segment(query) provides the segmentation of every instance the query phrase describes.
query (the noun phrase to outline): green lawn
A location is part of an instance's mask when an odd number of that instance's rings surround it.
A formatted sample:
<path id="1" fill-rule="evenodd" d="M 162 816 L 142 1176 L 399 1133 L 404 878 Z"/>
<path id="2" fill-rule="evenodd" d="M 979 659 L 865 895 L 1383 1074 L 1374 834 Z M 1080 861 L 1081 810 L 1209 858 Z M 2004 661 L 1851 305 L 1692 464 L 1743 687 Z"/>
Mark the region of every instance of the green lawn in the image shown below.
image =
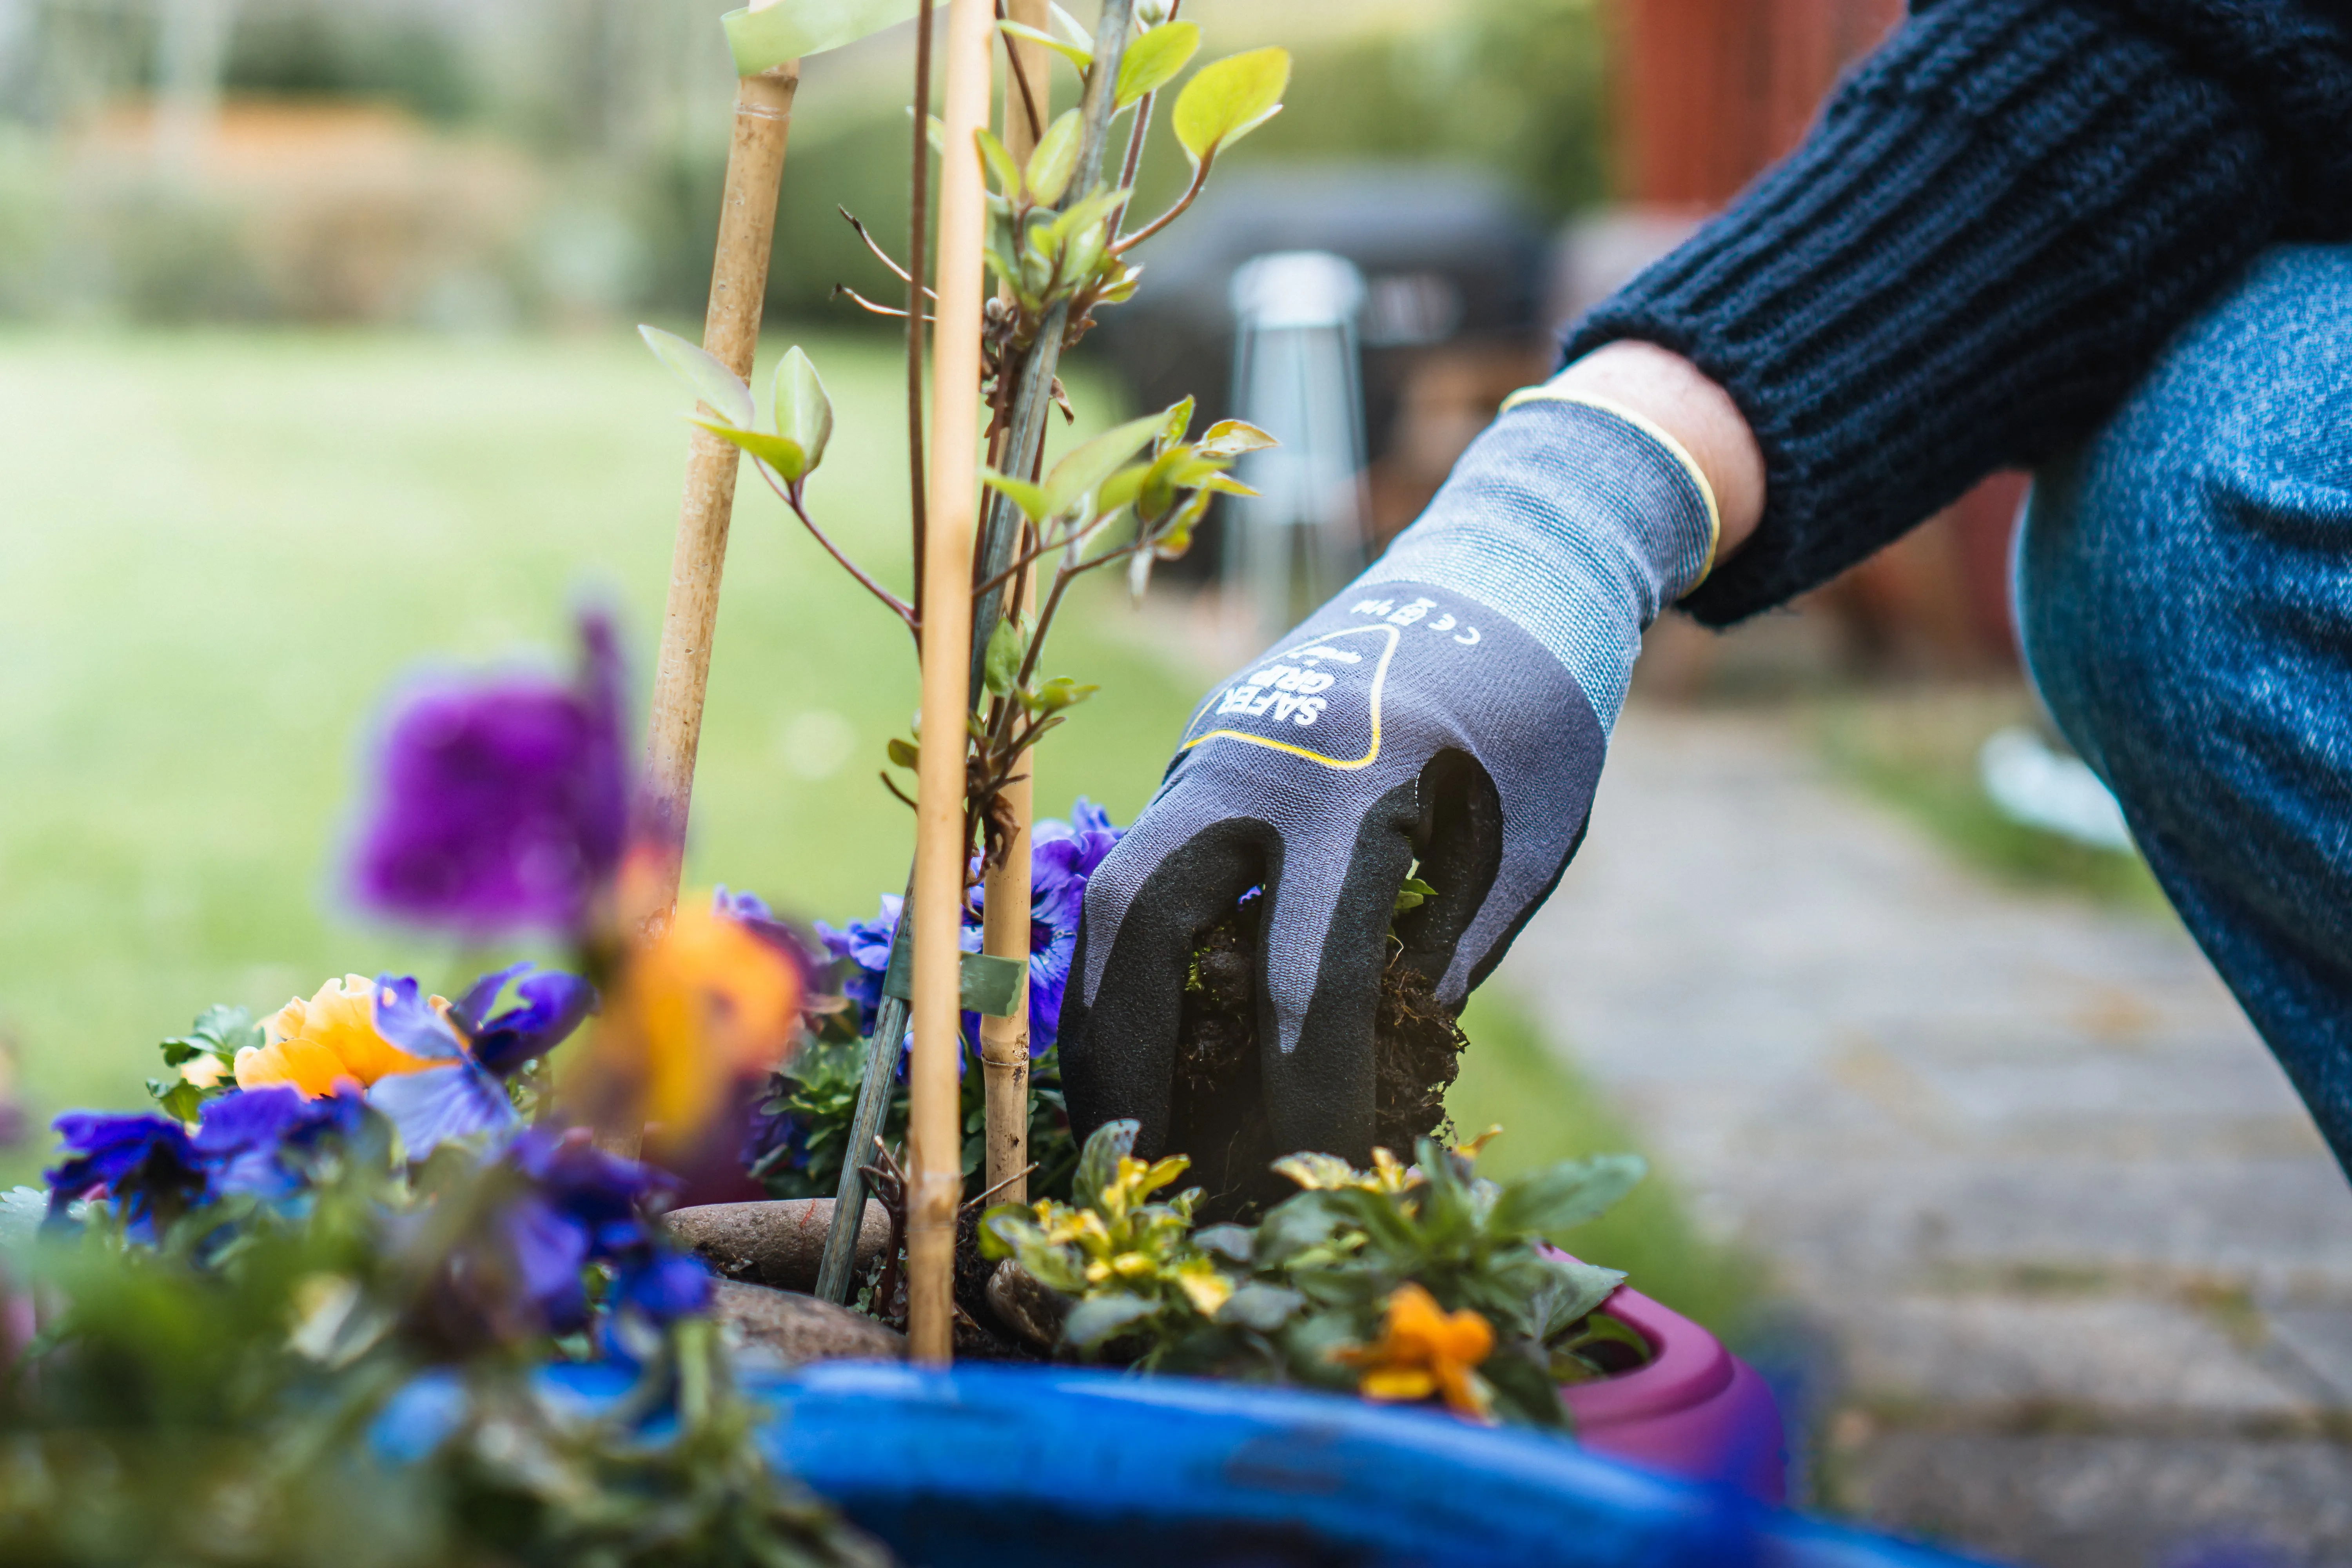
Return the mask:
<path id="1" fill-rule="evenodd" d="M 0 338 L 0 1016 L 36 1110 L 136 1100 L 157 1040 L 215 999 L 268 1008 L 343 970 L 402 966 L 446 981 L 462 955 L 359 921 L 338 900 L 335 868 L 373 712 L 388 687 L 422 660 L 568 656 L 568 607 L 583 593 L 609 595 L 635 637 L 642 687 L 658 625 L 685 444 L 678 390 L 630 332 L 495 342 L 296 334 Z M 905 634 L 815 551 L 772 497 L 747 483 L 734 533 L 700 762 L 690 878 L 754 888 L 804 915 L 860 915 L 903 876 L 910 817 L 874 780 L 887 734 L 904 731 L 917 696 Z M 1044 753 L 1040 802 L 1057 812 L 1082 788 L 1124 818 L 1149 795 L 1192 693 L 1133 643 L 1095 632 L 1124 602 L 1097 595 L 1066 627 L 1054 662 L 1106 686 Z M 810 341 L 840 408 L 840 431 L 811 498 L 846 544 L 903 585 L 903 418 L 896 361 L 875 338 Z"/>
<path id="2" fill-rule="evenodd" d="M 0 338 L 0 1018 L 33 1110 L 138 1104 L 158 1040 L 215 1000 L 269 1008 L 344 970 L 412 969 L 446 986 L 470 976 L 469 954 L 358 920 L 338 897 L 335 868 L 373 713 L 385 689 L 421 661 L 568 656 L 568 607 L 585 593 L 616 601 L 646 664 L 657 627 L 685 443 L 675 385 L 626 331 L 494 342 L 294 334 Z M 859 916 L 904 875 L 910 819 L 873 778 L 886 738 L 908 723 L 917 688 L 905 635 L 791 527 L 780 503 L 747 485 L 734 534 L 699 766 L 689 878 L 756 889 L 803 916 Z M 1039 802 L 1056 813 L 1081 789 L 1127 820 L 1152 790 L 1197 685 L 1111 626 L 1126 601 L 1108 583 L 1067 621 L 1050 664 L 1105 686 L 1043 752 Z M 808 341 L 839 407 L 839 432 L 810 494 L 845 544 L 903 585 L 903 444 L 897 361 L 875 338 Z M 1465 1130 L 1512 1123 L 1493 1158 L 1497 1171 L 1631 1142 L 1499 999 L 1480 1004 L 1455 1110 Z M 1590 1233 L 1592 1258 L 1632 1269 L 1652 1292 L 1727 1325 L 1750 1280 L 1738 1264 L 1695 1242 L 1663 1180 Z M 0 1158 L 0 1179 L 24 1179 L 40 1163 L 47 1138 Z"/>

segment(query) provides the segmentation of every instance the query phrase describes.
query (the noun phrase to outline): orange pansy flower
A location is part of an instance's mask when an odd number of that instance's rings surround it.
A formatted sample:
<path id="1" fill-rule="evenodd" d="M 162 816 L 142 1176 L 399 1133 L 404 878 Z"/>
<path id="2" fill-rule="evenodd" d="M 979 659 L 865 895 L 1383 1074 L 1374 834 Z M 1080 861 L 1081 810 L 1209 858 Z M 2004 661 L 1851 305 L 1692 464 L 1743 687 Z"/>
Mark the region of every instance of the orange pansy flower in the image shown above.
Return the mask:
<path id="1" fill-rule="evenodd" d="M 1467 1309 L 1447 1314 L 1424 1288 L 1409 1281 L 1390 1297 L 1382 1338 L 1373 1345 L 1344 1347 L 1332 1352 L 1333 1361 L 1360 1368 L 1360 1391 L 1366 1398 L 1386 1402 L 1416 1402 L 1441 1395 L 1450 1410 L 1480 1420 L 1490 1419 L 1490 1400 L 1485 1384 L 1474 1370 L 1490 1355 L 1495 1342 L 1491 1327 L 1480 1314 Z"/>
<path id="2" fill-rule="evenodd" d="M 447 1064 L 413 1055 L 390 1043 L 377 1031 L 374 1020 L 374 984 L 363 975 L 352 974 L 327 982 L 310 1000 L 293 999 L 264 1024 L 265 1045 L 240 1049 L 235 1062 L 235 1076 L 241 1089 L 290 1084 L 310 1099 L 331 1095 L 346 1083 L 363 1089 L 381 1079 Z"/>

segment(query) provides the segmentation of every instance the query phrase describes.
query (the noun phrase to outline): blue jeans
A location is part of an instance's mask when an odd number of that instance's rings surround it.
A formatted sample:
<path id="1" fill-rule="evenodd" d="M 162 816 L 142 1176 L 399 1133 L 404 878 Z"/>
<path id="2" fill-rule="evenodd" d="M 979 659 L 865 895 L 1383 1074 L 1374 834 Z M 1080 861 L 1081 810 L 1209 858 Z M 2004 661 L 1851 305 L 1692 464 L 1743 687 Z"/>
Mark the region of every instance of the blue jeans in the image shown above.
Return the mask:
<path id="1" fill-rule="evenodd" d="M 2207 313 L 2180 334 L 2103 433 L 2039 474 L 2017 553 L 2020 623 L 2028 667 L 2060 729 L 2118 796 L 2137 841 L 2172 903 L 2289 1075 L 2340 1162 L 2352 1172 L 2352 246 L 2272 249 Z"/>

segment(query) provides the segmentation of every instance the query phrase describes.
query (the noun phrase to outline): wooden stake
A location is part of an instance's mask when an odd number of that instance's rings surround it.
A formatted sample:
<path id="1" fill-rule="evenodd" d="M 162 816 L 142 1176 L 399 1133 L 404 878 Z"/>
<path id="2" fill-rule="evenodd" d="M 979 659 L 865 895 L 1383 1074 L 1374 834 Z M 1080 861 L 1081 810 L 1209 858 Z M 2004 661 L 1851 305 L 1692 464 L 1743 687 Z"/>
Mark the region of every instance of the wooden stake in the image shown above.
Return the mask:
<path id="1" fill-rule="evenodd" d="M 648 740 L 643 833 L 659 858 L 644 915 L 653 927 L 667 925 L 677 894 L 740 451 L 699 427 L 692 434 L 654 687 Z M 752 368 L 767 282 L 780 183 L 800 66 L 796 59 L 739 81 L 703 347 L 748 381 Z"/>
<path id="2" fill-rule="evenodd" d="M 984 1082 L 986 1182 L 1005 1202 L 1027 1202 L 1030 1040 L 1027 987 L 1024 985 L 1010 1017 L 982 1016 L 980 1026 Z M 1008 838 L 1003 863 L 987 876 L 983 926 L 983 952 L 1027 965 L 1031 945 L 1031 827 L 1034 818 L 1032 779 L 1024 775 L 1004 788 L 1002 798 L 1017 828 Z M 1024 166 L 1036 140 L 1032 124 L 1050 124 L 1051 58 L 1045 46 L 1008 39 L 1008 52 L 1021 68 L 1006 70 L 1001 135 L 1015 162 Z M 1041 29 L 1049 27 L 1048 0 L 1008 0 L 1009 19 Z M 1022 614 L 1034 607 L 1034 574 L 1013 608 Z M 1021 87 L 1024 79 L 1034 101 L 1024 104 Z"/>
<path id="3" fill-rule="evenodd" d="M 971 597 L 981 418 L 980 361 L 985 210 L 976 133 L 987 125 L 993 15 L 992 0 L 952 0 L 948 23 L 933 353 L 933 423 L 929 476 L 916 865 L 912 917 L 914 949 L 908 1266 L 909 1354 L 916 1362 L 944 1365 L 951 1357 L 954 1225 L 961 1189 L 958 1058 L 961 1051 L 959 931 L 964 898 L 964 809 L 970 677 Z"/>

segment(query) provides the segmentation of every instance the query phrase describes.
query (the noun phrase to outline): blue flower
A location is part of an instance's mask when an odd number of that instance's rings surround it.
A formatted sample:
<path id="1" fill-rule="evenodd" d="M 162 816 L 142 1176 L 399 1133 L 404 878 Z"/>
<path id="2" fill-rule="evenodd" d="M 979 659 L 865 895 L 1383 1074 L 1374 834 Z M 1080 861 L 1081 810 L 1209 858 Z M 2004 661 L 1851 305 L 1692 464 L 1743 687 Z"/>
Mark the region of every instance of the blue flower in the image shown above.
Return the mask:
<path id="1" fill-rule="evenodd" d="M 614 1270 L 614 1305 L 663 1321 L 700 1310 L 708 1300 L 709 1280 L 700 1265 L 664 1246 L 645 1215 L 648 1200 L 676 1184 L 670 1178 L 642 1164 L 603 1152 L 578 1131 L 559 1136 L 533 1127 L 516 1136 L 505 1158 L 529 1184 L 505 1218 L 505 1236 L 527 1296 L 551 1332 L 568 1333 L 585 1325 L 589 1309 L 580 1272 L 587 1263 L 604 1263 Z"/>
<path id="2" fill-rule="evenodd" d="M 599 1005 L 596 991 L 583 978 L 562 972 L 529 973 L 534 966 L 525 962 L 481 977 L 450 1009 L 451 1021 L 465 1034 L 471 1056 L 486 1070 L 501 1079 L 561 1045 Z M 489 1011 L 509 980 L 520 1004 L 494 1014 Z"/>
<path id="3" fill-rule="evenodd" d="M 903 900 L 900 896 L 887 894 L 880 899 L 879 914 L 870 921 L 855 921 L 838 930 L 820 921 L 815 928 L 829 954 L 837 962 L 837 984 L 843 995 L 856 1008 L 856 1033 L 861 1038 L 871 1035 L 881 999 L 881 989 Z"/>
<path id="4" fill-rule="evenodd" d="M 209 1196 L 244 1194 L 272 1200 L 290 1196 L 307 1184 L 309 1159 L 331 1144 L 349 1141 L 359 1130 L 366 1110 L 360 1092 L 351 1089 L 312 1100 L 289 1085 L 227 1093 L 204 1104 L 198 1131 L 191 1141 L 194 1152 L 208 1172 Z"/>
<path id="5" fill-rule="evenodd" d="M 1030 1047 L 1033 1057 L 1041 1055 L 1056 1043 L 1060 1011 L 1072 962 L 1087 882 L 1122 835 L 1099 807 L 1082 796 L 1075 802 L 1071 822 L 1041 821 L 1033 828 L 1030 986 Z"/>
<path id="6" fill-rule="evenodd" d="M 414 977 L 378 976 L 374 1004 L 375 1028 L 387 1039 L 414 1055 L 446 1064 L 381 1079 L 369 1089 L 368 1101 L 393 1121 L 411 1158 L 421 1157 L 444 1142 L 511 1128 L 518 1118 L 501 1080 L 561 1044 L 597 1005 L 596 993 L 583 979 L 559 972 L 530 973 L 532 964 L 520 963 L 483 976 L 445 1011 L 425 996 Z M 510 982 L 520 1004 L 495 1013 L 490 1011 Z"/>
<path id="7" fill-rule="evenodd" d="M 50 1187 L 49 1219 L 58 1221 L 71 1202 L 100 1193 L 115 1201 L 125 1219 L 127 1231 L 134 1239 L 152 1241 L 158 1218 L 165 1222 L 205 1200 L 207 1179 L 186 1131 L 179 1122 L 158 1115 L 67 1112 L 53 1121 L 67 1158 L 44 1174 Z"/>

